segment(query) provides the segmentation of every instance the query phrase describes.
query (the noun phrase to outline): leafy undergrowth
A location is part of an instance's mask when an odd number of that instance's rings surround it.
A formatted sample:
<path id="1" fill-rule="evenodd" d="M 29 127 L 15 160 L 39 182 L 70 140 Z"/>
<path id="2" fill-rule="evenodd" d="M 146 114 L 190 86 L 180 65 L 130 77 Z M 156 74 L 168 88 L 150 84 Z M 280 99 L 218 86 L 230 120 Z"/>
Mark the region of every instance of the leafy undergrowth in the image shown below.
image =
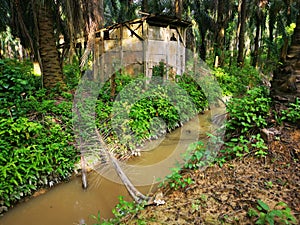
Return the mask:
<path id="1" fill-rule="evenodd" d="M 0 86 L 0 215 L 10 207 L 26 197 L 31 195 L 42 187 L 50 187 L 60 182 L 68 179 L 73 172 L 74 164 L 78 159 L 78 153 L 74 145 L 74 140 L 72 128 L 72 94 L 58 89 L 50 91 L 40 88 L 40 78 L 33 75 L 31 70 L 32 64 L 22 63 L 12 60 L 0 60 L 0 73 L 1 77 Z"/>
<path id="2" fill-rule="evenodd" d="M 168 185 L 160 190 L 164 195 L 163 200 L 167 203 L 157 206 L 149 206 L 133 216 L 125 218 L 121 223 L 126 224 L 256 224 L 272 224 L 272 220 L 275 224 L 298 224 L 295 220 L 300 221 L 300 168 L 299 164 L 300 150 L 300 130 L 292 127 L 287 126 L 281 130 L 280 138 L 271 142 L 268 146 L 268 156 L 259 158 L 250 154 L 242 158 L 238 158 L 226 162 L 221 168 L 217 165 L 211 166 L 206 171 L 190 170 L 184 174 L 184 178 L 191 178 L 196 182 L 174 191 Z"/>
<path id="3" fill-rule="evenodd" d="M 159 206 L 150 206 L 136 212 L 134 207 L 130 209 L 121 217 L 116 216 L 114 223 L 103 223 L 107 224 L 271 224 L 295 224 L 299 221 L 300 203 L 300 170 L 299 166 L 300 148 L 300 131 L 297 127 L 299 119 L 299 100 L 284 108 L 273 106 L 266 90 L 262 87 L 247 91 L 243 98 L 231 100 L 228 104 L 228 120 L 226 124 L 226 130 L 225 141 L 222 148 L 217 157 L 214 156 L 207 170 L 201 169 L 209 165 L 203 164 L 211 155 L 206 153 L 206 147 L 197 142 L 195 146 L 191 146 L 193 153 L 183 168 L 174 168 L 171 174 L 167 177 L 158 193 L 163 193 L 158 202 L 163 204 Z M 223 141 L 211 135 L 216 144 Z M 116 206 L 121 210 L 129 203 Z"/>
<path id="4" fill-rule="evenodd" d="M 96 104 L 96 124 L 100 131 L 105 136 L 108 143 L 117 143 L 115 155 L 125 155 L 135 150 L 136 146 L 143 144 L 145 140 L 151 140 L 156 139 L 160 136 L 177 128 L 208 107 L 208 102 L 201 88 L 193 78 L 188 75 L 184 75 L 180 77 L 175 81 L 164 80 L 160 77 L 154 76 L 147 84 L 144 75 L 139 76 L 134 78 L 128 75 L 120 74 L 116 74 L 115 81 L 115 95 L 113 99 L 111 95 L 112 90 L 110 82 L 106 82 L 104 86 L 100 91 L 99 98 Z"/>
<path id="5" fill-rule="evenodd" d="M 74 165 L 78 160 L 78 152 L 75 146 L 75 140 L 73 132 L 73 122 L 72 113 L 73 95 L 72 90 L 63 90 L 59 88 L 47 90 L 40 87 L 41 79 L 32 73 L 32 64 L 29 62 L 25 64 L 12 60 L 0 60 L 0 73 L 1 77 L 0 86 L 0 214 L 24 198 L 32 195 L 41 188 L 50 187 L 57 183 L 68 180 L 74 169 Z M 181 125 L 207 106 L 207 101 L 201 88 L 188 76 L 182 76 L 175 82 L 152 79 L 145 90 L 143 80 L 141 85 L 134 85 L 134 90 L 130 92 L 125 90 L 125 101 L 115 102 L 111 95 L 110 82 L 106 83 L 104 89 L 100 93 L 96 109 L 99 128 L 112 142 L 116 140 L 112 131 L 111 120 L 108 119 L 113 108 L 118 112 L 132 99 L 133 104 L 129 105 L 130 110 L 125 112 L 129 114 L 129 128 L 123 131 L 123 139 L 116 144 L 123 145 L 126 152 L 135 143 L 131 133 L 135 133 L 138 141 L 147 138 L 156 138 L 160 132 L 167 132 Z M 76 66 L 71 65 L 64 68 L 68 88 L 75 88 L 81 73 Z M 116 95 L 134 79 L 132 77 L 119 74 L 116 78 Z M 115 115 L 114 122 L 124 122 L 122 116 Z M 160 127 L 162 123 L 157 117 L 162 118 L 167 126 Z M 103 118 L 105 122 L 99 122 Z"/>

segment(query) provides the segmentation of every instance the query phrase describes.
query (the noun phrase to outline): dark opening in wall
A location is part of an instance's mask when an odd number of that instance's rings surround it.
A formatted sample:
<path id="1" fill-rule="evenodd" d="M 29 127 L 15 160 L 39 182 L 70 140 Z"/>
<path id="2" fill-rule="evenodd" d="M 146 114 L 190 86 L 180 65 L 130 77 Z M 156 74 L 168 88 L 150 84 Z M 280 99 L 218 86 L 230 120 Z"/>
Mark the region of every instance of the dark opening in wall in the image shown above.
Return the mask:
<path id="1" fill-rule="evenodd" d="M 109 35 L 109 31 L 107 30 L 106 30 L 102 33 L 104 33 L 104 40 L 109 40 L 110 39 Z"/>
<path id="2" fill-rule="evenodd" d="M 170 41 L 177 41 L 176 37 L 175 36 L 173 32 L 171 39 L 170 37 Z"/>

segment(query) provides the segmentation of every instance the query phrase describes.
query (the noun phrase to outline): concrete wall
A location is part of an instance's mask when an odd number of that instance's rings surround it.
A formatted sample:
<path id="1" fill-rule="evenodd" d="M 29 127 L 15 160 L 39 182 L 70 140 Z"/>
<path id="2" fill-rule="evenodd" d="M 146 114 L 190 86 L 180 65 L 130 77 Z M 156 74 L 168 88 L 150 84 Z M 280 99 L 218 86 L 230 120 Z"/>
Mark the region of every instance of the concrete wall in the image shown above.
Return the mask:
<path id="1" fill-rule="evenodd" d="M 118 70 L 123 69 L 128 73 L 134 75 L 141 73 L 143 73 L 148 77 L 152 77 L 152 68 L 160 62 L 164 62 L 174 73 L 181 74 L 184 72 L 185 64 L 185 49 L 184 45 L 185 31 L 180 34 L 181 28 L 176 29 L 176 28 L 152 26 L 145 21 L 141 21 L 132 24 L 128 23 L 119 25 L 106 30 L 100 31 L 95 44 L 95 50 L 94 65 L 97 76 L 105 80 Z"/>

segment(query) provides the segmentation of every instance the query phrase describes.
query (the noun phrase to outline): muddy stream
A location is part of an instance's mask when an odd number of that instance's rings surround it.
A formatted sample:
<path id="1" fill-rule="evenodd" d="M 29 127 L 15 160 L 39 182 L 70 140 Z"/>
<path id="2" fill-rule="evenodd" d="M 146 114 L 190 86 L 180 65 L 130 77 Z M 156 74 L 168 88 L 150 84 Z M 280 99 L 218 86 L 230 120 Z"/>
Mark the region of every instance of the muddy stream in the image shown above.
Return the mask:
<path id="1" fill-rule="evenodd" d="M 93 224 L 97 222 L 91 218 L 91 214 L 96 215 L 100 212 L 101 217 L 108 218 L 112 216 L 112 210 L 118 202 L 118 196 L 122 195 L 127 200 L 131 200 L 125 187 L 118 182 L 114 182 L 102 176 L 96 172 L 90 172 L 88 175 L 89 186 L 87 190 L 83 190 L 81 186 L 81 177 L 73 177 L 70 182 L 57 185 L 47 190 L 42 190 L 38 195 L 18 204 L 7 212 L 0 220 L 0 225 L 60 225 Z M 220 109 L 206 112 L 205 114 L 197 116 L 182 127 L 177 129 L 171 133 L 158 140 L 150 142 L 142 149 L 141 156 L 131 159 L 128 164 L 135 166 L 135 172 L 130 172 L 129 177 L 133 182 L 143 194 L 148 194 L 154 192 L 156 187 L 153 183 L 157 182 L 158 178 L 163 178 L 165 175 L 170 173 L 170 168 L 175 167 L 175 161 L 180 160 L 182 154 L 189 144 L 198 140 L 205 140 L 205 134 L 216 128 L 212 126 L 211 117 L 216 112 L 220 113 Z M 150 184 L 146 186 L 139 186 L 143 184 Z"/>

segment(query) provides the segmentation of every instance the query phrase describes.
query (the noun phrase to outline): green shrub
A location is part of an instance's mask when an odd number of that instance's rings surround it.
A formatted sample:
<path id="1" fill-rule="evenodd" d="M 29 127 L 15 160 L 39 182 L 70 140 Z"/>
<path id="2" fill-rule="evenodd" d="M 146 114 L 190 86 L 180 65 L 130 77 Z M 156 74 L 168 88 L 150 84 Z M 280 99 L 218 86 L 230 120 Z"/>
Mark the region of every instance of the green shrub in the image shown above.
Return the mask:
<path id="1" fill-rule="evenodd" d="M 294 123 L 300 122 L 300 100 L 298 97 L 295 102 L 296 103 L 290 103 L 290 104 L 288 108 L 289 109 L 283 110 L 281 112 L 282 115 L 281 120 L 285 120 Z"/>
<path id="2" fill-rule="evenodd" d="M 259 87 L 248 91 L 243 98 L 232 98 L 229 102 L 227 106 L 227 110 L 229 115 L 229 119 L 226 123 L 226 128 L 227 140 L 224 145 L 220 152 L 221 154 L 217 160 L 219 163 L 221 165 L 228 160 L 237 157 L 242 157 L 251 152 L 254 152 L 255 155 L 259 157 L 263 157 L 267 155 L 267 147 L 259 132 L 259 130 L 267 126 L 267 119 L 270 113 L 271 104 L 271 100 L 268 96 L 267 90 L 263 87 Z"/>
<path id="3" fill-rule="evenodd" d="M 247 91 L 246 95 L 242 98 L 232 98 L 229 102 L 227 106 L 227 110 L 230 117 L 227 123 L 227 128 L 229 132 L 237 131 L 242 134 L 250 132 L 257 129 L 265 127 L 267 124 L 266 118 L 270 115 L 270 108 L 271 100 L 268 96 L 268 91 L 263 87 L 259 87 L 251 90 Z"/>
<path id="4" fill-rule="evenodd" d="M 277 203 L 274 208 L 275 209 L 270 209 L 270 208 L 266 203 L 261 200 L 257 200 L 257 209 L 250 208 L 248 212 L 248 216 L 251 217 L 255 217 L 256 219 L 255 224 L 265 225 L 284 224 L 297 224 L 297 222 L 296 218 L 292 215 L 291 210 L 287 205 L 286 203 L 282 202 Z"/>
<path id="5" fill-rule="evenodd" d="M 186 91 L 191 98 L 192 101 L 198 111 L 199 113 L 208 107 L 208 102 L 204 93 L 202 89 L 194 79 L 190 76 L 186 74 L 181 75 L 183 76 L 178 77 L 178 85 Z"/>
<path id="6" fill-rule="evenodd" d="M 246 92 L 249 87 L 253 87 L 257 86 L 260 82 L 261 81 L 261 77 L 258 70 L 256 68 L 249 66 L 245 66 L 241 68 L 236 66 L 230 66 L 232 67 L 216 68 L 213 69 L 213 73 L 216 77 L 223 91 L 223 95 L 228 96 L 237 96 L 242 94 Z"/>
<path id="7" fill-rule="evenodd" d="M 173 168 L 172 167 L 172 172 L 171 174 L 166 176 L 166 180 L 168 184 L 171 189 L 178 190 L 178 189 L 187 187 L 189 185 L 193 184 L 195 181 L 190 177 L 185 177 L 183 176 L 181 168 L 177 167 Z"/>
<path id="8" fill-rule="evenodd" d="M 164 80 L 159 77 L 154 77 L 147 83 L 144 77 L 140 76 L 135 78 L 117 73 L 115 78 L 116 88 L 116 99 L 112 103 L 110 93 L 110 83 L 106 82 L 100 92 L 99 99 L 97 102 L 96 111 L 97 117 L 96 119 L 98 128 L 105 134 L 109 134 L 108 139 L 115 142 L 117 138 L 116 135 L 119 135 L 118 142 L 122 147 L 119 149 L 131 149 L 140 144 L 146 139 L 156 138 L 167 132 L 172 130 L 179 126 L 183 123 L 187 121 L 197 113 L 202 111 L 208 106 L 204 93 L 196 82 L 187 75 L 178 78 L 178 82 Z"/>
<path id="9" fill-rule="evenodd" d="M 76 152 L 73 146 L 69 144 L 73 141 L 72 135 L 63 131 L 61 126 L 52 121 L 52 118 L 45 118 L 45 125 L 38 122 L 30 122 L 27 118 L 21 117 L 17 119 L 8 118 L 10 119 L 1 118 L 0 140 L 1 144 L 0 159 L 0 192 L 1 200 L 7 207 L 24 196 L 30 195 L 35 190 L 40 187 L 45 185 L 50 186 L 62 179 L 68 178 L 73 169 L 76 158 Z"/>
<path id="10" fill-rule="evenodd" d="M 40 78 L 33 75 L 32 72 L 33 67 L 31 63 L 21 63 L 14 60 L 6 59 L 0 61 L 0 74 L 1 78 L 0 83 L 0 115 L 6 116 L 15 117 L 19 114 L 19 104 L 36 90 L 37 90 L 41 83 Z"/>
<path id="11" fill-rule="evenodd" d="M 184 165 L 184 168 L 189 169 L 198 169 L 204 166 L 207 166 L 208 154 L 209 154 L 201 141 L 199 141 L 189 145 L 189 146 L 184 157 L 186 162 Z"/>
<path id="12" fill-rule="evenodd" d="M 74 141 L 72 129 L 72 96 L 70 93 L 59 91 L 59 97 L 57 92 L 38 89 L 38 83 L 39 79 L 31 74 L 31 64 L 24 63 L 20 63 L 10 60 L 0 60 L 0 70 L 2 78 L 0 82 L 0 87 L 1 91 L 0 98 L 0 194 L 0 206 L 9 206 L 25 196 L 31 195 L 33 191 L 43 186 L 51 186 L 60 181 L 68 178 L 72 172 L 76 160 L 77 162 L 77 151 L 73 145 Z"/>
<path id="13" fill-rule="evenodd" d="M 143 202 L 142 204 L 140 204 L 130 201 L 131 202 L 124 200 L 124 196 L 119 196 L 119 202 L 116 206 L 112 211 L 114 216 L 115 217 L 107 220 L 101 218 L 100 212 L 99 211 L 97 216 L 93 215 L 92 214 L 92 218 L 97 222 L 93 225 L 110 225 L 121 224 L 125 224 L 126 220 L 135 215 L 144 208 Z M 137 218 L 138 225 L 144 225 L 148 224 L 142 219 Z"/>
<path id="14" fill-rule="evenodd" d="M 33 66 L 30 62 L 21 63 L 17 61 L 9 59 L 0 60 L 0 67 L 1 81 L 0 85 L 1 97 L 5 97 L 10 98 L 7 100 L 14 100 L 21 97 L 23 98 L 34 90 L 38 89 L 40 85 L 40 78 L 35 76 L 32 74 Z"/>
<path id="15" fill-rule="evenodd" d="M 63 68 L 64 80 L 68 87 L 68 88 L 72 89 L 76 87 L 78 84 L 81 77 L 81 73 L 79 63 L 76 61 L 71 64 L 65 64 Z"/>

